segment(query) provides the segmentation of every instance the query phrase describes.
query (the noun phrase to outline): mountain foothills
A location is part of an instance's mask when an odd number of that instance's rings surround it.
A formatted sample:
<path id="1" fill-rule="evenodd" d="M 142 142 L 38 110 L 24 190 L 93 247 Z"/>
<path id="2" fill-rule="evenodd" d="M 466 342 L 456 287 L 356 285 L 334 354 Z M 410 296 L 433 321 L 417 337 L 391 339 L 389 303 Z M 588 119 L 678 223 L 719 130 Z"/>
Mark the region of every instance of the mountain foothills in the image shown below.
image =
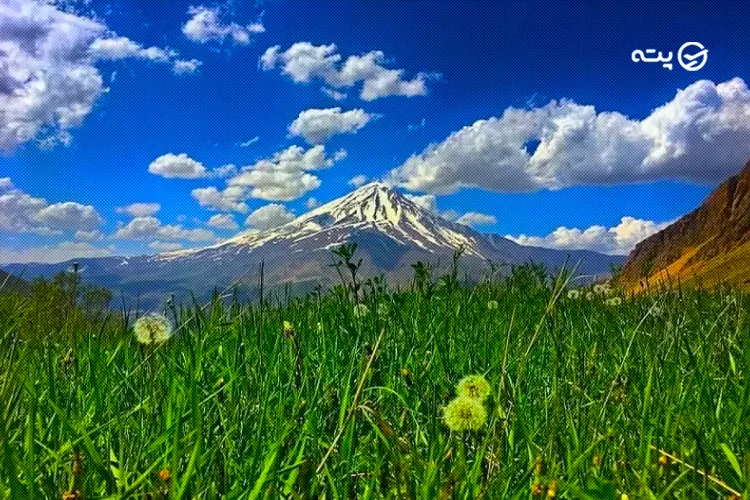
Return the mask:
<path id="1" fill-rule="evenodd" d="M 750 289 L 750 161 L 740 173 L 724 182 L 708 196 L 701 206 L 665 229 L 640 242 L 630 255 L 619 276 L 619 280 L 630 289 L 641 290 L 651 286 L 666 283 L 678 283 L 712 288 L 723 284 L 737 286 L 744 289 Z"/>
<path id="2" fill-rule="evenodd" d="M 186 298 L 192 294 L 203 299 L 214 291 L 234 288 L 250 296 L 257 294 L 262 262 L 264 285 L 268 291 L 285 287 L 293 293 L 301 293 L 336 283 L 338 279 L 333 263 L 332 250 L 348 242 L 357 242 L 363 277 L 384 275 L 390 283 L 403 283 L 413 275 L 412 265 L 419 261 L 429 263 L 437 269 L 448 267 L 457 248 L 463 248 L 461 272 L 476 280 L 491 270 L 490 262 L 500 266 L 533 262 L 543 264 L 551 269 L 576 265 L 580 274 L 605 275 L 624 258 L 587 251 L 563 251 L 520 245 L 498 235 L 482 234 L 467 226 L 454 223 L 418 206 L 404 195 L 381 183 L 371 183 L 311 211 L 288 223 L 270 231 L 242 233 L 217 245 L 199 249 L 171 252 L 150 256 L 89 258 L 78 261 L 84 281 L 111 289 L 118 296 L 138 301 L 139 305 L 156 306 L 171 294 Z M 6 266 L 7 271 L 28 278 L 39 276 L 49 277 L 71 267 L 72 261 L 58 264 L 18 264 Z"/>

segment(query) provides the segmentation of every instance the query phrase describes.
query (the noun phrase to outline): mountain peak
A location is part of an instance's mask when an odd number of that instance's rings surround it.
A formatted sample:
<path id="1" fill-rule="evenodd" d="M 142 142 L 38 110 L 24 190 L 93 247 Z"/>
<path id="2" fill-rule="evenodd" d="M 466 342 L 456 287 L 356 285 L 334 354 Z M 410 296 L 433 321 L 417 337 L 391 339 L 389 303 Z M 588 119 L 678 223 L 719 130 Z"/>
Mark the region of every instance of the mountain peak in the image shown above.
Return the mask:
<path id="1" fill-rule="evenodd" d="M 330 217 L 337 223 L 371 223 L 376 224 L 387 223 L 398 225 L 407 214 L 411 218 L 419 218 L 429 214 L 418 207 L 402 194 L 384 183 L 376 181 L 364 185 L 344 196 L 321 206 L 302 216 L 297 220 L 314 219 L 321 219 L 325 216 Z"/>
<path id="2" fill-rule="evenodd" d="M 329 250 L 354 241 L 381 268 L 402 272 L 419 259 L 447 257 L 461 248 L 465 257 L 477 263 L 488 259 L 497 262 L 526 262 L 536 255 L 540 260 L 552 264 L 556 259 L 560 265 L 567 257 L 567 253 L 521 246 L 502 237 L 484 235 L 467 226 L 455 223 L 419 206 L 404 194 L 382 182 L 372 182 L 314 209 L 279 227 L 263 232 L 253 231 L 240 234 L 215 246 L 179 253 L 161 254 L 153 259 L 157 261 L 230 262 L 250 256 L 255 259 L 279 262 L 279 273 L 297 272 L 288 268 L 289 262 L 297 262 L 302 272 L 313 272 L 301 263 L 327 261 Z M 600 261 L 586 270 L 601 272 Z M 602 257 L 603 261 L 611 262 L 612 258 Z"/>
<path id="3" fill-rule="evenodd" d="M 373 181 L 360 186 L 352 192 L 371 192 L 379 190 L 393 190 L 390 186 L 385 183 L 381 181 Z"/>
<path id="4" fill-rule="evenodd" d="M 403 246 L 410 246 L 431 252 L 451 251 L 463 246 L 468 254 L 479 254 L 478 243 L 482 237 L 469 227 L 458 225 L 416 205 L 412 200 L 383 182 L 371 182 L 339 198 L 318 207 L 288 223 L 273 230 L 262 233 L 253 232 L 239 235 L 215 247 L 239 245 L 248 248 L 257 248 L 270 242 L 286 241 L 296 247 L 313 240 L 319 248 L 332 248 L 352 239 L 356 235 L 377 233 Z"/>

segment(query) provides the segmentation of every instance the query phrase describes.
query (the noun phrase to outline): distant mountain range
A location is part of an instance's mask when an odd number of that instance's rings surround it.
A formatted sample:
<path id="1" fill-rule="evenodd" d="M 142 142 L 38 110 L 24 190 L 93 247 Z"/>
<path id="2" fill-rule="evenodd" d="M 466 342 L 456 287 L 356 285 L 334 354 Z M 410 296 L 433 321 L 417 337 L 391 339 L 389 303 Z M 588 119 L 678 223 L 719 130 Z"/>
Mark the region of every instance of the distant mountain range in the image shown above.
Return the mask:
<path id="1" fill-rule="evenodd" d="M 619 274 L 619 280 L 631 289 L 639 290 L 655 284 L 669 282 L 710 288 L 722 284 L 734 285 L 750 290 L 750 161 L 740 173 L 724 182 L 711 193 L 698 208 L 663 230 L 642 241 L 637 245 Z"/>
<path id="2" fill-rule="evenodd" d="M 153 306 L 163 302 L 171 293 L 185 299 L 192 293 L 203 300 L 215 289 L 223 290 L 233 285 L 250 296 L 257 294 L 260 262 L 264 263 L 264 285 L 269 290 L 285 287 L 293 293 L 309 291 L 318 286 L 328 287 L 337 281 L 336 271 L 330 267 L 333 249 L 347 242 L 356 242 L 364 276 L 383 275 L 392 283 L 403 283 L 412 276 L 411 264 L 421 261 L 445 268 L 456 249 L 463 248 L 462 272 L 476 279 L 489 270 L 488 262 L 513 265 L 531 262 L 544 264 L 551 269 L 577 265 L 577 273 L 588 275 L 608 275 L 614 265 L 621 264 L 625 258 L 588 251 L 563 251 L 520 245 L 501 236 L 482 234 L 469 227 L 452 222 L 420 207 L 401 193 L 381 183 L 372 183 L 317 208 L 278 228 L 264 232 L 245 232 L 214 246 L 199 249 L 170 252 L 151 256 L 91 258 L 78 260 L 84 280 L 109 289 L 131 301 L 138 299 L 142 305 Z M 51 276 L 72 266 L 70 261 L 58 264 L 17 264 L 5 266 L 7 271 L 27 277 Z"/>

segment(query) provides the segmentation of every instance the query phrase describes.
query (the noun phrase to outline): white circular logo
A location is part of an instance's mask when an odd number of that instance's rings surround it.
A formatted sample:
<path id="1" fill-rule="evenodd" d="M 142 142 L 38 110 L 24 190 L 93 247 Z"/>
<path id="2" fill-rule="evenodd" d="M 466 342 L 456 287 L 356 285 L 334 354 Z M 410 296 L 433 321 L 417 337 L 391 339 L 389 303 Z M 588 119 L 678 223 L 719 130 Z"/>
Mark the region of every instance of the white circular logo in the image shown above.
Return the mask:
<path id="1" fill-rule="evenodd" d="M 706 64 L 708 51 L 701 43 L 695 42 L 685 42 L 680 48 L 678 52 L 678 62 L 686 71 L 696 71 L 702 68 Z M 699 51 L 693 54 L 685 53 L 685 49 L 693 46 L 697 47 Z"/>

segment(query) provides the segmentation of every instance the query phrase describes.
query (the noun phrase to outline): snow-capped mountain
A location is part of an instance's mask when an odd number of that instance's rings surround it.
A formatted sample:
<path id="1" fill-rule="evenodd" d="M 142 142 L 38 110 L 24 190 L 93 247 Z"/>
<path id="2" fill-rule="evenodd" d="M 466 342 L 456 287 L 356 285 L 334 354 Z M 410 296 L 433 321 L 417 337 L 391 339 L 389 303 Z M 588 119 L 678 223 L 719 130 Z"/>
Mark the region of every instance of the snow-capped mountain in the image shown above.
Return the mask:
<path id="1" fill-rule="evenodd" d="M 234 285 L 251 293 L 257 289 L 259 266 L 263 263 L 265 284 L 269 289 L 283 285 L 302 291 L 333 284 L 337 276 L 332 267 L 332 249 L 348 242 L 357 242 L 359 255 L 363 260 L 363 273 L 370 276 L 384 274 L 391 281 L 403 281 L 411 275 L 411 264 L 418 261 L 429 262 L 438 267 L 447 264 L 457 249 L 463 248 L 463 270 L 467 275 L 477 277 L 488 270 L 488 260 L 498 264 L 518 264 L 535 261 L 554 269 L 564 264 L 577 264 L 581 274 L 605 274 L 624 258 L 585 251 L 562 251 L 523 246 L 497 235 L 482 234 L 469 227 L 449 221 L 420 207 L 404 195 L 382 183 L 371 183 L 317 208 L 278 228 L 266 232 L 248 231 L 210 247 L 164 253 L 152 256 L 81 259 L 86 279 L 148 304 L 161 302 L 168 294 L 205 296 L 215 289 L 222 290 Z M 7 270 L 26 277 L 48 276 L 68 267 L 70 263 L 51 265 L 10 265 Z"/>
<path id="2" fill-rule="evenodd" d="M 379 182 L 372 182 L 340 198 L 319 207 L 276 229 L 260 233 L 253 231 L 240 234 L 218 245 L 198 250 L 172 252 L 163 254 L 157 258 L 169 260 L 211 252 L 218 256 L 256 249 L 271 244 L 287 243 L 291 252 L 334 248 L 351 240 L 351 235 L 364 231 L 378 231 L 398 244 L 411 245 L 428 252 L 450 251 L 464 245 L 467 254 L 481 256 L 477 235 L 465 226 L 452 223 L 419 207 L 412 201 L 400 193 Z"/>

